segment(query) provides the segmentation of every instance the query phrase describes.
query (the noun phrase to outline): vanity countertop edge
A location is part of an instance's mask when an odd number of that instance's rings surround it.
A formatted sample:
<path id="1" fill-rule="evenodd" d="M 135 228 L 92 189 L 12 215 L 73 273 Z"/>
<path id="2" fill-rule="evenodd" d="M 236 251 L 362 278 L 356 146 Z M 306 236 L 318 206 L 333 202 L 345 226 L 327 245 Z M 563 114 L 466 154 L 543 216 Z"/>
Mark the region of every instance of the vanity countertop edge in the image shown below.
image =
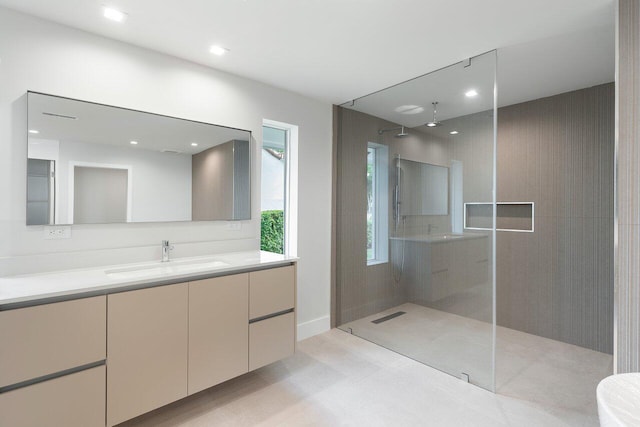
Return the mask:
<path id="1" fill-rule="evenodd" d="M 300 258 L 256 250 L 215 254 L 204 256 L 175 259 L 167 263 L 151 262 L 111 265 L 96 267 L 4 277 L 0 277 L 0 311 L 94 296 L 197 280 L 295 264 Z M 225 265 L 185 272 L 165 272 L 132 278 L 110 278 L 107 272 L 115 270 L 136 270 L 169 268 L 176 264 L 184 265 L 190 262 L 195 264 L 210 259 L 218 260 Z"/>

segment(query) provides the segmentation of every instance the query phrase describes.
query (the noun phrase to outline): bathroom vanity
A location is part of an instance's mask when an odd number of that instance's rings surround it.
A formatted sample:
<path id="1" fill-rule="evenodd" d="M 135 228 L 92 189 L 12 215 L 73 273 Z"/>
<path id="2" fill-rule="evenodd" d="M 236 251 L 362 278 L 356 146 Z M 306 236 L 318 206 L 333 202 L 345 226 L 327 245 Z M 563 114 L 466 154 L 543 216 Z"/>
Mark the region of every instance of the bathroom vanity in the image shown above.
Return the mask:
<path id="1" fill-rule="evenodd" d="M 486 234 L 466 232 L 464 233 L 446 233 L 391 237 L 392 244 L 396 245 L 396 252 L 401 254 L 404 246 L 405 256 L 403 273 L 407 287 L 407 294 L 410 300 L 427 305 L 464 292 L 479 284 L 486 283 L 489 277 L 490 266 L 489 259 L 489 238 Z"/>
<path id="2" fill-rule="evenodd" d="M 0 425 L 21 426 L 49 425 L 80 426 L 112 426 L 293 354 L 296 340 L 296 259 L 266 252 L 251 251 L 175 260 L 167 263 L 149 263 L 4 278 L 0 281 Z"/>

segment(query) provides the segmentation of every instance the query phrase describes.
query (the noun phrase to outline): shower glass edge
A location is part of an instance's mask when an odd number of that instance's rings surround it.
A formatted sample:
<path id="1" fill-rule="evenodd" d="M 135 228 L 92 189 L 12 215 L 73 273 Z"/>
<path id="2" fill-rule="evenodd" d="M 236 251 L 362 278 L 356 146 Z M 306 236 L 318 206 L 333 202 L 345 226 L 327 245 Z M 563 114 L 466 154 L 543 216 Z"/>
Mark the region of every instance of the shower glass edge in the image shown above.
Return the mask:
<path id="1" fill-rule="evenodd" d="M 340 329 L 495 393 L 496 288 L 497 100 L 497 51 L 491 51 L 345 103 L 338 108 L 336 211 L 336 323 Z"/>

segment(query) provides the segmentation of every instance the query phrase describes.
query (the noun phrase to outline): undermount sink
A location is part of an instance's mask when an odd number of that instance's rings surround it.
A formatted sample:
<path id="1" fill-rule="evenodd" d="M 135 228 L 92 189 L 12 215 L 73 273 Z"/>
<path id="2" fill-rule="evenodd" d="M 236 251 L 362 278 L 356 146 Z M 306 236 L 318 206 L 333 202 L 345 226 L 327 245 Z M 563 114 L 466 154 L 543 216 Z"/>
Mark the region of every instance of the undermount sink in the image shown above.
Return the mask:
<path id="1" fill-rule="evenodd" d="M 105 274 L 111 278 L 122 279 L 129 279 L 160 275 L 160 276 L 167 275 L 185 273 L 219 268 L 229 266 L 230 264 L 216 259 L 206 258 L 205 259 L 185 260 L 179 260 L 160 263 L 161 262 L 146 265 L 142 265 L 125 268 L 115 269 L 105 271 Z"/>

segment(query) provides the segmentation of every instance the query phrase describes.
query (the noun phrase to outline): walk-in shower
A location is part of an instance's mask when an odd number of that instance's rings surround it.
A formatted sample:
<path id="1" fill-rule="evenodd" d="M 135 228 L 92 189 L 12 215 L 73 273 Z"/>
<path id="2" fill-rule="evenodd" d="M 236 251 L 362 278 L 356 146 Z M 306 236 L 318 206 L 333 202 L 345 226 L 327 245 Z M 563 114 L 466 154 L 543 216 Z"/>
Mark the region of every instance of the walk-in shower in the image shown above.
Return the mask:
<path id="1" fill-rule="evenodd" d="M 336 252 L 336 323 L 339 328 L 486 389 L 565 410 L 588 425 L 595 412 L 595 385 L 612 370 L 613 266 L 613 160 L 614 84 L 606 84 L 496 108 L 496 52 L 491 52 L 351 101 L 337 109 Z"/>

